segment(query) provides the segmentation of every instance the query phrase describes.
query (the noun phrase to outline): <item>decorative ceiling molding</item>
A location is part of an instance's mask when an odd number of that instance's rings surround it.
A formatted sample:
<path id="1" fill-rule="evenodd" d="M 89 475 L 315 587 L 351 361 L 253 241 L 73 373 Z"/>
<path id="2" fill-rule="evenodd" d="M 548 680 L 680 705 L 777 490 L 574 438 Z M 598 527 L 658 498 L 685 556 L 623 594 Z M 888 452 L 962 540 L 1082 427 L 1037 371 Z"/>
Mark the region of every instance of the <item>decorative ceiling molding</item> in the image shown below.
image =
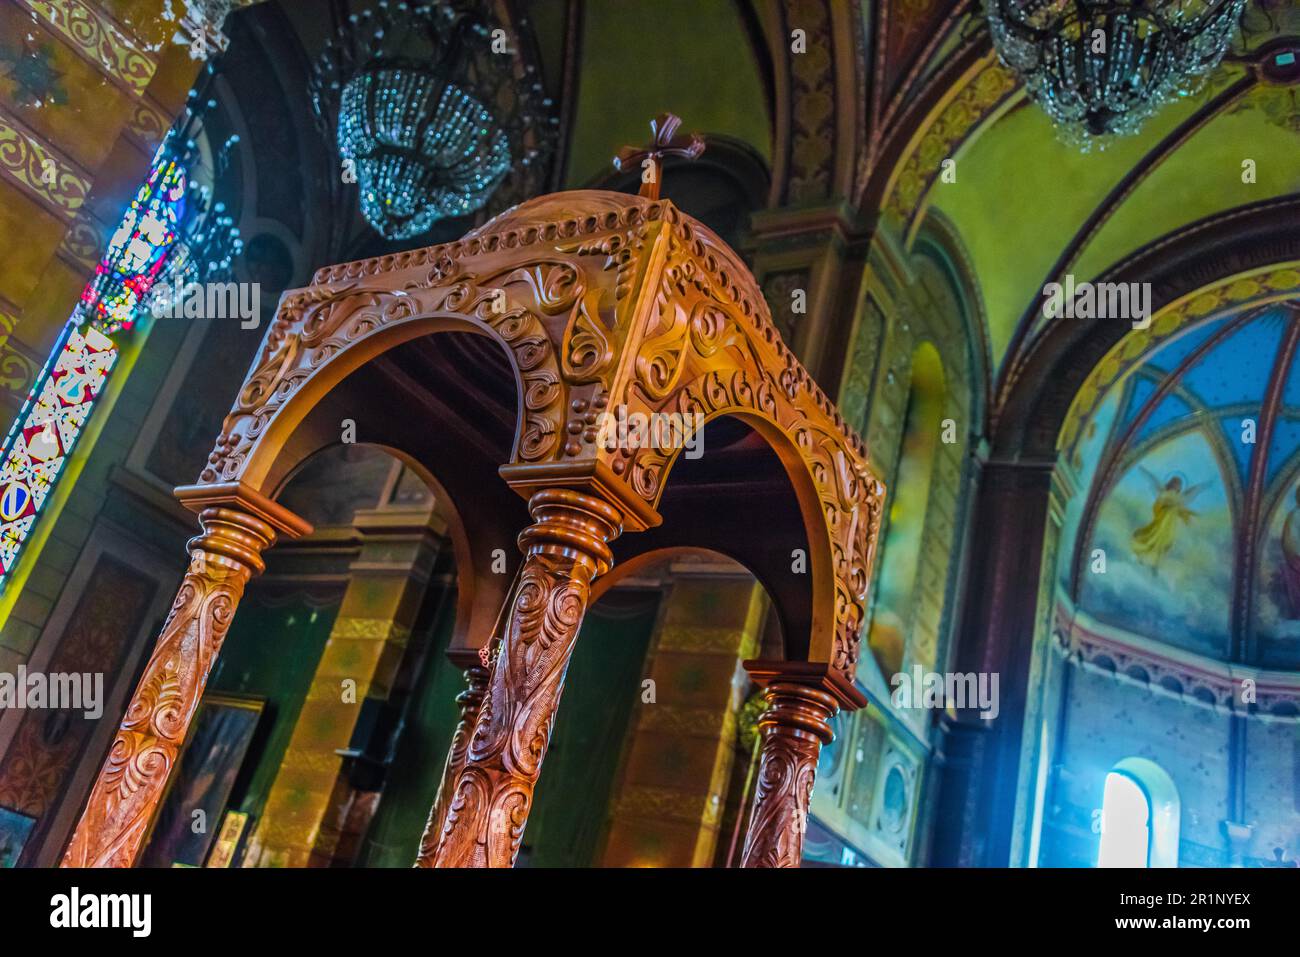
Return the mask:
<path id="1" fill-rule="evenodd" d="M 980 19 L 968 20 L 975 3 L 970 0 L 947 3 L 942 0 L 880 0 L 877 4 L 878 59 L 873 72 L 874 88 L 872 123 L 875 142 L 879 142 L 880 135 L 889 130 L 903 105 L 911 99 L 917 79 L 933 62 L 935 56 L 954 30 L 963 29 L 970 23 L 983 23 Z"/>
<path id="2" fill-rule="evenodd" d="M 78 210 L 69 226 L 58 248 L 58 254 L 78 271 L 88 274 L 93 273 L 100 261 L 105 247 L 105 241 L 109 231 L 107 226 L 95 217 L 88 207 L 84 206 Z"/>
<path id="3" fill-rule="evenodd" d="M 81 0 L 19 0 L 50 32 L 57 36 L 83 59 L 109 78 L 116 85 L 135 96 L 141 96 L 149 85 L 158 64 L 121 25 L 100 10 Z"/>
<path id="4" fill-rule="evenodd" d="M 895 166 L 885 187 L 884 211 L 901 223 L 909 245 L 927 207 L 925 199 L 940 172 L 943 160 L 955 157 L 963 146 L 974 139 L 982 129 L 994 122 L 1024 96 L 1013 73 L 1007 69 L 990 52 L 972 66 L 947 92 L 912 138 L 905 151 L 905 159 Z"/>
<path id="5" fill-rule="evenodd" d="M 786 6 L 787 30 L 800 29 L 806 31 L 807 51 L 791 56 L 791 131 L 788 145 L 789 169 L 783 196 L 785 202 L 792 205 L 815 204 L 831 198 L 834 184 L 834 166 L 837 130 L 833 12 L 824 0 L 794 0 Z"/>
<path id="6" fill-rule="evenodd" d="M 61 218 L 71 219 L 84 204 L 91 190 L 91 181 L 88 174 L 16 118 L 0 109 L 0 176 L 8 179 L 46 208 Z"/>
<path id="7" fill-rule="evenodd" d="M 877 35 L 871 68 L 872 86 L 867 123 L 867 148 L 859 156 L 855 186 L 855 200 L 860 210 L 884 209 L 904 166 L 947 107 L 982 69 L 995 61 L 982 20 L 972 20 L 965 15 L 966 3 L 957 3 L 934 33 L 930 42 L 918 56 L 892 98 L 886 103 L 882 91 L 887 84 L 881 41 Z M 985 118 L 982 112 L 969 123 L 961 123 L 959 142 Z M 937 170 L 941 156 L 932 163 Z M 954 44 L 951 49 L 944 49 L 945 44 Z"/>
<path id="8" fill-rule="evenodd" d="M 865 42 L 860 0 L 787 0 L 778 4 L 773 0 L 760 9 L 760 19 L 767 33 L 774 85 L 773 109 L 772 206 L 825 206 L 851 196 L 857 159 L 865 145 L 865 129 L 859 106 L 865 99 Z M 806 49 L 796 54 L 791 51 L 794 30 L 801 30 Z"/>
<path id="9" fill-rule="evenodd" d="M 165 136 L 173 121 L 166 112 L 150 95 L 146 94 L 132 105 L 126 120 L 125 133 L 151 157 Z"/>
<path id="10" fill-rule="evenodd" d="M 1300 676 L 1293 672 L 1268 671 L 1221 661 L 1179 649 L 1093 621 L 1086 613 L 1073 610 L 1065 597 L 1058 593 L 1052 648 L 1068 660 L 1089 671 L 1149 691 L 1228 714 L 1238 714 L 1265 721 L 1300 721 Z M 1245 687 L 1253 688 L 1253 702 L 1241 703 Z"/>
<path id="11" fill-rule="evenodd" d="M 1229 277 L 1190 293 L 1154 313 L 1149 328 L 1132 330 L 1096 364 L 1078 391 L 1063 423 L 1057 446 L 1059 452 L 1072 454 L 1085 422 L 1090 418 L 1111 388 L 1155 351 L 1191 324 L 1231 313 L 1285 300 L 1300 293 L 1300 260 Z"/>

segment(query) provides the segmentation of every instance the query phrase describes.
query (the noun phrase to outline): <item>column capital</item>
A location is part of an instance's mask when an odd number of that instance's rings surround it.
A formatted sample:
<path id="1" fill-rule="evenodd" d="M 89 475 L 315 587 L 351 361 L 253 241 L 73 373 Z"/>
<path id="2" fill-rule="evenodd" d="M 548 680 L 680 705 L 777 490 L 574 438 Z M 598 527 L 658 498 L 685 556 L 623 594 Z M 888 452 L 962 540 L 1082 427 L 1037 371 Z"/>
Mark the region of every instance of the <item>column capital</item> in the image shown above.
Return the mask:
<path id="1" fill-rule="evenodd" d="M 200 513 L 211 507 L 221 507 L 246 514 L 267 524 L 283 537 L 296 538 L 311 534 L 314 526 L 279 503 L 274 501 L 244 482 L 233 482 L 214 485 L 181 486 L 174 489 L 173 494 L 180 503 L 193 512 Z"/>
<path id="2" fill-rule="evenodd" d="M 837 696 L 809 682 L 779 678 L 768 682 L 765 694 L 770 706 L 758 721 L 761 744 L 757 789 L 742 859 L 742 867 L 799 867 L 809 808 L 821 747 L 834 739 L 830 721 L 839 709 Z"/>
<path id="3" fill-rule="evenodd" d="M 761 687 L 769 687 L 778 682 L 787 685 L 799 685 L 819 690 L 832 696 L 838 708 L 853 711 L 867 706 L 868 698 L 854 683 L 847 681 L 825 663 L 794 660 L 775 660 L 751 659 L 743 662 L 743 666 L 753 681 Z"/>
<path id="4" fill-rule="evenodd" d="M 248 513 L 223 507 L 207 507 L 200 513 L 199 520 L 203 530 L 201 534 L 190 539 L 187 546 L 193 561 L 214 562 L 235 571 L 244 571 L 251 575 L 259 575 L 266 569 L 261 552 L 273 545 L 277 537 L 275 529 L 268 523 Z"/>
<path id="5" fill-rule="evenodd" d="M 832 743 L 834 736 L 829 720 L 839 711 L 838 701 L 833 694 L 809 685 L 778 680 L 771 683 L 764 692 L 770 705 L 760 718 L 757 725 L 761 733 L 767 733 L 769 728 L 775 733 L 790 731 L 813 735 L 824 745 Z"/>
<path id="6" fill-rule="evenodd" d="M 527 556 L 544 554 L 573 559 L 579 564 L 586 566 L 592 578 L 607 572 L 613 563 L 613 555 L 608 543 L 622 532 L 623 513 L 604 499 L 570 489 L 554 488 L 537 491 L 529 500 L 529 510 L 535 523 L 523 530 L 518 537 L 519 549 Z"/>

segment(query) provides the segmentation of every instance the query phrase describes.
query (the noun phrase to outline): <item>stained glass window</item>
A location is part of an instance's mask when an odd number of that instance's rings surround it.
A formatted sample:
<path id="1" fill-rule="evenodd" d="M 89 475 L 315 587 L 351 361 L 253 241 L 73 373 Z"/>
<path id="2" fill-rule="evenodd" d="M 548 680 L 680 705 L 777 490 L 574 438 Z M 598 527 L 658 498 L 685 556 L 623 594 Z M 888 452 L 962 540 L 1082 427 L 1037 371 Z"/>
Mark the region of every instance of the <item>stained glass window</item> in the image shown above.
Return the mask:
<path id="1" fill-rule="evenodd" d="M 187 179 L 184 165 L 160 147 L 147 176 L 126 211 L 78 305 L 31 390 L 0 451 L 0 588 L 7 580 L 102 391 L 120 351 L 110 336 L 131 329 L 152 288 L 171 266 L 174 254 L 185 246 L 179 240 L 185 218 Z"/>
<path id="2" fill-rule="evenodd" d="M 183 166 L 160 149 L 147 178 L 124 214 L 120 224 L 110 241 L 108 250 L 82 294 L 80 308 L 92 325 L 109 334 L 132 326 L 138 311 L 161 274 L 178 240 L 179 227 L 185 212 L 186 176 Z"/>
<path id="3" fill-rule="evenodd" d="M 79 329 L 70 322 L 53 355 L 53 361 L 43 370 L 6 440 L 3 463 L 0 467 L 0 576 L 8 575 L 73 448 L 119 352 L 110 339 L 93 328 Z"/>

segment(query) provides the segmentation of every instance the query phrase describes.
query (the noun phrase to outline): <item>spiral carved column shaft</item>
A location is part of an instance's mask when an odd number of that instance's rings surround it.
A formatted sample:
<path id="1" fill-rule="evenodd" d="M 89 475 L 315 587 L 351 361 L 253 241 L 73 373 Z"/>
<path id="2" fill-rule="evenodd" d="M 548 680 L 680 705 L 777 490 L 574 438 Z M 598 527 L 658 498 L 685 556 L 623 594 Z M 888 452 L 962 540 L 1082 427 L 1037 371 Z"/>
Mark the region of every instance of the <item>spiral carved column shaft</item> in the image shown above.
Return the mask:
<path id="1" fill-rule="evenodd" d="M 742 859 L 742 867 L 799 867 L 810 801 L 821 747 L 834 739 L 829 722 L 838 710 L 836 698 L 821 689 L 798 683 L 776 680 L 766 690 L 769 707 L 760 720 L 761 752 L 758 782 Z"/>
<path id="2" fill-rule="evenodd" d="M 137 859 L 166 788 L 167 782 L 247 581 L 265 568 L 260 555 L 277 537 L 272 526 L 246 513 L 213 506 L 200 514 L 203 533 L 189 541 L 190 564 L 155 647 L 129 705 L 60 866 L 67 867 L 131 867 Z"/>
<path id="3" fill-rule="evenodd" d="M 461 712 L 446 760 L 438 791 L 422 836 L 416 864 L 417 867 L 432 867 L 451 795 L 464 766 L 470 740 L 481 705 L 486 695 L 490 673 L 486 667 L 474 666 L 464 670 L 467 687 L 455 698 Z"/>
<path id="4" fill-rule="evenodd" d="M 483 666 L 472 666 L 463 673 L 468 686 L 455 699 L 460 708 L 460 715 L 444 765 L 443 772 L 417 853 L 416 867 L 429 868 L 435 866 L 436 853 L 451 798 L 465 764 L 469 744 L 491 675 L 490 657 L 503 639 L 504 623 L 510 604 L 508 595 L 490 635 L 479 652 Z M 511 587 L 511 594 L 518 583 L 518 575 Z"/>
<path id="5" fill-rule="evenodd" d="M 546 489 L 533 495 L 529 507 L 535 522 L 518 537 L 524 560 L 508 601 L 502 644 L 448 808 L 433 863 L 435 867 L 512 867 L 517 854 L 550 735 L 573 645 L 588 603 L 590 583 L 613 564 L 609 544 L 621 531 L 622 515 L 603 500 L 567 489 Z"/>

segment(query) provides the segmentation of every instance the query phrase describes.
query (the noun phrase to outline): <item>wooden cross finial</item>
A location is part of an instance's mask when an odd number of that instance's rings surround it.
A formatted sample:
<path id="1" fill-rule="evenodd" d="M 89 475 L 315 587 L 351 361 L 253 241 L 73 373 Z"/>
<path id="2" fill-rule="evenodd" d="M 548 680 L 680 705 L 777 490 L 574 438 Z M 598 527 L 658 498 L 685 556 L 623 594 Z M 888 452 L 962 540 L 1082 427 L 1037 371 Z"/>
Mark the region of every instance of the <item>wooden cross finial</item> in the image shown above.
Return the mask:
<path id="1" fill-rule="evenodd" d="M 659 198 L 664 158 L 671 155 L 681 156 L 687 159 L 696 159 L 704 152 L 705 142 L 699 133 L 679 136 L 675 135 L 681 124 L 680 118 L 671 113 L 662 113 L 649 123 L 654 137 L 651 143 L 645 147 L 623 146 L 613 160 L 614 169 L 621 171 L 641 167 L 643 172 L 639 195 L 654 200 Z"/>

